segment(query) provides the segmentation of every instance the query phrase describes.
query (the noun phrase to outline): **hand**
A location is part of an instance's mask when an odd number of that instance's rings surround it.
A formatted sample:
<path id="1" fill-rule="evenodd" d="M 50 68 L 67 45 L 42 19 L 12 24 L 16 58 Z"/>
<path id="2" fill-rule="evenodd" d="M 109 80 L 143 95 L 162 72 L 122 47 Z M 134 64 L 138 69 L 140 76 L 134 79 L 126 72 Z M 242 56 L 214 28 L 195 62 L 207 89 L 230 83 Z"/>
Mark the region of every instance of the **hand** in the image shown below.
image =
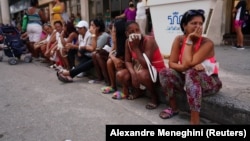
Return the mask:
<path id="1" fill-rule="evenodd" d="M 133 75 L 131 76 L 132 82 L 132 86 L 136 88 L 139 88 L 140 87 L 140 83 L 137 77 L 137 75 Z"/>
<path id="2" fill-rule="evenodd" d="M 194 42 L 197 41 L 202 35 L 202 29 L 203 31 L 202 26 L 200 26 L 198 27 L 194 30 L 195 31 L 191 33 L 187 36 Z"/>
<path id="3" fill-rule="evenodd" d="M 198 71 L 204 71 L 206 69 L 202 66 L 204 65 L 199 64 L 197 66 L 196 64 L 193 68 Z"/>
<path id="4" fill-rule="evenodd" d="M 142 37 L 142 35 L 140 34 L 133 33 L 129 35 L 129 40 L 131 44 L 133 47 L 134 49 L 134 47 L 138 47 L 141 39 Z"/>
<path id="5" fill-rule="evenodd" d="M 61 37 L 64 37 L 64 32 L 65 34 L 64 29 L 60 34 Z"/>
<path id="6" fill-rule="evenodd" d="M 124 68 L 125 65 L 123 61 L 122 60 L 117 58 L 118 59 L 115 59 L 114 63 L 116 70 L 120 70 Z"/>
<path id="7" fill-rule="evenodd" d="M 91 26 L 89 30 L 91 34 L 96 34 L 97 30 L 97 29 L 92 26 Z"/>
<path id="8" fill-rule="evenodd" d="M 70 49 L 72 47 L 72 43 L 66 43 L 65 47 L 66 49 Z"/>

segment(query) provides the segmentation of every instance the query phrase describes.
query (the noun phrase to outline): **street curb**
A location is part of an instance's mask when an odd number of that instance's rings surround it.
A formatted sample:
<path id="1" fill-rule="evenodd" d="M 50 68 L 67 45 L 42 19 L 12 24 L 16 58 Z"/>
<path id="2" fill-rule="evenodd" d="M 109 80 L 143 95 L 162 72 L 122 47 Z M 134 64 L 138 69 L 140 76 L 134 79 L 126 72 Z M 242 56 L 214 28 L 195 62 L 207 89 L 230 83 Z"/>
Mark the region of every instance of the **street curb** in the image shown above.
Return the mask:
<path id="1" fill-rule="evenodd" d="M 232 97 L 227 97 L 225 93 L 221 91 L 217 93 L 217 94 L 205 97 L 202 98 L 202 102 L 200 116 L 219 124 L 249 124 L 250 122 L 250 106 L 248 103 L 240 101 L 240 100 L 233 99 Z M 182 93 L 183 94 L 176 94 L 177 98 L 177 104 L 180 110 L 186 112 L 190 112 L 188 102 L 187 104 L 186 94 Z M 160 101 L 164 104 L 168 105 L 168 99 L 167 101 L 165 96 L 160 96 Z M 158 91 L 161 92 L 161 89 L 160 91 L 158 87 Z M 163 93 L 159 94 L 162 95 L 162 94 Z"/>

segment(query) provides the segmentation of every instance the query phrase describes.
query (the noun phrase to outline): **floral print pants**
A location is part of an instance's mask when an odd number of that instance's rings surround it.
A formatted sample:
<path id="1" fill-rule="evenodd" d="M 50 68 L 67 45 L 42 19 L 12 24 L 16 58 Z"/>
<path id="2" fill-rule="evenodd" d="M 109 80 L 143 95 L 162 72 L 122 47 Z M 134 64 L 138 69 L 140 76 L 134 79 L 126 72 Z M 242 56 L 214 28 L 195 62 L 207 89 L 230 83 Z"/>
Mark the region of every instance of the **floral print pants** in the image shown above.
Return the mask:
<path id="1" fill-rule="evenodd" d="M 209 95 L 216 94 L 222 87 L 222 83 L 218 76 L 219 75 L 213 75 L 209 76 L 203 71 L 198 71 L 192 68 L 186 71 L 185 74 L 178 72 L 173 69 L 169 68 L 165 68 L 159 72 L 159 77 L 161 85 L 168 98 L 174 97 L 175 95 L 173 94 L 180 92 L 186 91 L 187 99 L 188 102 L 190 107 L 190 110 L 200 112 L 201 106 L 201 101 L 203 96 L 207 96 Z"/>

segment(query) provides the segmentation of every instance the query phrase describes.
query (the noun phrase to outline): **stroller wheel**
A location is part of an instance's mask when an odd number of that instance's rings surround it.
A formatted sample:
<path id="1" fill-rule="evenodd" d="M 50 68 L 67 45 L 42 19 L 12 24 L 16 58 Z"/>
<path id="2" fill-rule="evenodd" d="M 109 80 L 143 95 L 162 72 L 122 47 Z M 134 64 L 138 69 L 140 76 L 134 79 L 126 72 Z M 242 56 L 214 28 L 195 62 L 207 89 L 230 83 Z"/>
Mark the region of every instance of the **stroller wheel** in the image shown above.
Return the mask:
<path id="1" fill-rule="evenodd" d="M 24 58 L 24 62 L 28 63 L 32 62 L 32 57 L 30 56 L 25 56 Z"/>
<path id="2" fill-rule="evenodd" d="M 9 64 L 12 65 L 16 65 L 17 63 L 17 59 L 15 58 L 9 58 L 8 61 Z"/>

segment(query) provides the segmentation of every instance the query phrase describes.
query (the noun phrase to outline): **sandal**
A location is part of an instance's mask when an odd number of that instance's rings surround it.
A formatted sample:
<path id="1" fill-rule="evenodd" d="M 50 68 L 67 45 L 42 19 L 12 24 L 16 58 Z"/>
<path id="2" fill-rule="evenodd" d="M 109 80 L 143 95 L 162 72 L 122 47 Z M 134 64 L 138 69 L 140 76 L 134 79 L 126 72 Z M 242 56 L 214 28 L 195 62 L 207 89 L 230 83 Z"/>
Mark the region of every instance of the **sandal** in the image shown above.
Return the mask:
<path id="1" fill-rule="evenodd" d="M 113 88 L 109 86 L 105 87 L 102 87 L 101 89 L 103 94 L 107 94 L 114 93 L 116 90 Z"/>
<path id="2" fill-rule="evenodd" d="M 128 100 L 132 100 L 142 97 L 143 94 L 130 94 L 127 98 Z"/>
<path id="3" fill-rule="evenodd" d="M 168 107 L 170 108 L 167 108 L 161 112 L 160 111 L 159 117 L 160 115 L 160 118 L 164 119 L 168 119 L 178 114 L 180 112 L 176 111 L 175 112 L 171 109 L 173 108 Z"/>
<path id="4" fill-rule="evenodd" d="M 57 73 L 57 78 L 61 81 L 63 81 L 62 77 L 59 77 L 59 74 L 63 73 L 63 69 L 62 69 L 58 71 L 57 71 L 56 75 Z"/>
<path id="5" fill-rule="evenodd" d="M 124 99 L 128 96 L 124 95 L 124 93 L 119 91 L 115 91 L 117 92 L 114 92 L 112 98 L 115 99 L 119 100 Z"/>
<path id="6" fill-rule="evenodd" d="M 64 76 L 62 72 L 64 71 L 62 70 L 58 71 L 57 72 L 57 76 L 60 81 L 65 83 L 69 82 L 73 82 L 73 79 L 69 76 Z"/>
<path id="7" fill-rule="evenodd" d="M 151 102 L 150 102 L 145 106 L 147 108 L 145 109 L 153 110 L 151 109 L 156 109 L 158 106 L 159 105 Z"/>

